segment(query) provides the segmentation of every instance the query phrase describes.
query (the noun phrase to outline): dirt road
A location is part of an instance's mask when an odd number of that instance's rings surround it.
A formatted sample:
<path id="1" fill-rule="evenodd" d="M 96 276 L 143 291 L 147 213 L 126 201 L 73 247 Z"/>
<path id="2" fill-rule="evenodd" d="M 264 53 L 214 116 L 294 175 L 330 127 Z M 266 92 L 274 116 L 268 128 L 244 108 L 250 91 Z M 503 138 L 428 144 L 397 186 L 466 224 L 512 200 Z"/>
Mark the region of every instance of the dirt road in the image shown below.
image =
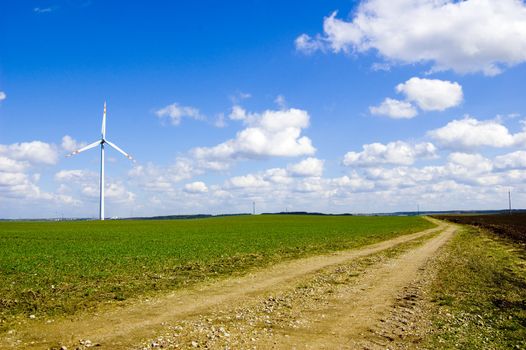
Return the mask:
<path id="1" fill-rule="evenodd" d="M 45 323 L 34 322 L 30 329 L 16 330 L 0 341 L 0 348 L 57 349 L 63 346 L 82 349 L 97 345 L 104 349 L 122 349 L 152 347 L 195 348 L 325 348 L 355 348 L 359 345 L 370 347 L 383 342 L 366 333 L 387 318 L 401 292 L 422 276 L 419 270 L 454 233 L 456 227 L 440 222 L 436 228 L 400 237 L 358 249 L 291 261 L 258 271 L 245 276 L 197 286 L 153 300 L 139 301 L 131 305 L 84 318 Z"/>

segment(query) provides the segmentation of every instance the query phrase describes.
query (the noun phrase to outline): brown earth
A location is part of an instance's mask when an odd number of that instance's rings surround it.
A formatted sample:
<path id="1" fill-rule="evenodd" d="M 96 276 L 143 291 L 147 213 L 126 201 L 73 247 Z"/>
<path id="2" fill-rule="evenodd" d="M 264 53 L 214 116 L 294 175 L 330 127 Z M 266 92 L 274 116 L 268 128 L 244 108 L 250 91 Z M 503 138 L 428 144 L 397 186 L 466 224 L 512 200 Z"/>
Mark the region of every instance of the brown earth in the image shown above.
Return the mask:
<path id="1" fill-rule="evenodd" d="M 526 212 L 514 212 L 512 213 L 489 214 L 479 215 L 466 214 L 462 215 L 435 215 L 434 217 L 440 220 L 445 220 L 455 223 L 471 225 L 489 230 L 499 236 L 508 238 L 520 243 L 526 244 Z"/>
<path id="2" fill-rule="evenodd" d="M 86 315 L 77 318 L 44 322 L 37 320 L 11 332 L 0 341 L 0 348 L 50 349 L 64 346 L 70 349 L 82 349 L 97 345 L 104 349 L 119 349 L 161 347 L 176 348 L 230 348 L 234 349 L 271 348 L 374 348 L 393 341 L 400 325 L 399 319 L 400 307 L 411 306 L 416 294 L 410 291 L 420 280 L 425 279 L 426 264 L 457 230 L 453 225 L 438 222 L 436 228 L 400 237 L 358 249 L 290 261 L 251 273 L 243 277 L 227 279 L 194 287 L 151 300 L 139 300 L 125 307 L 101 311 L 95 315 Z M 411 318 L 407 317 L 403 322 L 408 323 Z"/>

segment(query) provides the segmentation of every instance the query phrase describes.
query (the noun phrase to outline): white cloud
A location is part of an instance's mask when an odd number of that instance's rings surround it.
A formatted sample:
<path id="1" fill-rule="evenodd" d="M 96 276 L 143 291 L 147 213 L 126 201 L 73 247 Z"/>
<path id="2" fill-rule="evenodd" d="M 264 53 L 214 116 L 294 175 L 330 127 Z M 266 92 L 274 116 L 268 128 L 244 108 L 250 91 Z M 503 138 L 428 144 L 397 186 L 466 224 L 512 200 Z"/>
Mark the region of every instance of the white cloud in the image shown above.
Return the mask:
<path id="1" fill-rule="evenodd" d="M 208 192 L 208 188 L 205 183 L 200 181 L 196 181 L 185 185 L 184 187 L 184 191 L 188 193 L 204 193 Z"/>
<path id="2" fill-rule="evenodd" d="M 290 173 L 286 169 L 280 168 L 273 168 L 267 170 L 263 173 L 262 178 L 266 181 L 271 182 L 275 184 L 290 184 L 293 180 Z"/>
<path id="3" fill-rule="evenodd" d="M 404 101 L 388 98 L 385 99 L 379 107 L 369 107 L 371 114 L 388 116 L 395 119 L 409 119 L 414 117 L 419 113 L 412 102 L 416 103 L 421 110 L 428 111 L 442 111 L 448 108 L 453 107 L 461 103 L 463 99 L 462 87 L 457 82 L 444 81 L 436 79 L 425 79 L 414 77 L 405 82 L 397 85 L 396 92 L 405 94 L 406 100 Z"/>
<path id="4" fill-rule="evenodd" d="M 265 187 L 270 186 L 270 183 L 266 181 L 260 176 L 252 174 L 248 174 L 248 175 L 232 177 L 232 178 L 228 180 L 228 187 L 235 188 L 247 188 L 251 189 Z"/>
<path id="5" fill-rule="evenodd" d="M 57 163 L 58 159 L 58 154 L 56 146 L 39 141 L 34 141 L 5 145 L 0 145 L 0 198 L 6 199 L 3 202 L 3 210 L 10 210 L 17 205 L 32 205 L 35 203 L 28 203 L 24 200 L 32 201 L 36 200 L 61 201 L 62 199 L 51 194 L 41 190 L 38 184 L 41 176 L 40 173 L 31 173 L 32 167 L 43 165 L 52 165 Z"/>
<path id="6" fill-rule="evenodd" d="M 22 172 L 26 170 L 29 166 L 27 162 L 15 160 L 7 157 L 5 156 L 0 156 L 0 172 L 14 172 L 12 173 Z"/>
<path id="7" fill-rule="evenodd" d="M 284 96 L 280 94 L 280 95 L 277 96 L 274 101 L 279 108 L 282 109 L 286 109 L 287 107 L 287 102 Z"/>
<path id="8" fill-rule="evenodd" d="M 459 149 L 467 149 L 485 146 L 496 147 L 506 147 L 513 146 L 517 141 L 521 134 L 512 135 L 505 126 L 496 121 L 491 120 L 487 121 L 480 121 L 472 117 L 468 116 L 463 119 L 451 121 L 444 127 L 430 131 L 428 135 L 435 140 L 440 145 L 448 148 Z"/>
<path id="9" fill-rule="evenodd" d="M 292 189 L 293 192 L 298 193 L 309 194 L 313 194 L 317 195 L 321 197 L 327 195 L 328 190 L 326 187 L 326 181 L 319 178 L 307 178 L 302 181 L 297 182 Z"/>
<path id="10" fill-rule="evenodd" d="M 140 187 L 152 192 L 174 192 L 175 188 L 174 185 L 181 181 L 186 180 L 203 173 L 203 169 L 197 167 L 195 163 L 190 159 L 182 157 L 178 157 L 173 164 L 165 167 L 160 167 L 153 164 L 141 165 L 136 165 L 128 174 Z"/>
<path id="11" fill-rule="evenodd" d="M 0 101 L 2 101 L 6 99 L 7 97 L 8 96 L 4 93 L 6 92 L 0 91 Z"/>
<path id="12" fill-rule="evenodd" d="M 376 115 L 380 115 L 389 117 L 395 119 L 410 119 L 416 116 L 418 113 L 417 111 L 411 103 L 390 98 L 386 98 L 381 104 L 380 106 L 374 107 L 369 107 L 371 114 Z"/>
<path id="13" fill-rule="evenodd" d="M 315 39 L 311 38 L 308 34 L 302 34 L 295 39 L 295 46 L 297 50 L 302 52 L 306 54 L 311 54 L 319 50 L 324 52 L 325 48 L 325 45 L 319 37 Z"/>
<path id="14" fill-rule="evenodd" d="M 364 169 L 363 176 L 374 183 L 376 191 L 384 190 L 395 191 L 399 191 L 405 189 L 416 189 L 425 187 L 435 192 L 439 192 L 452 189 L 456 186 L 469 186 L 473 192 L 480 191 L 487 187 L 504 186 L 509 186 L 517 183 L 523 177 L 516 174 L 514 178 L 511 171 L 507 172 L 498 169 L 494 166 L 494 162 L 480 154 L 475 154 L 458 152 L 454 152 L 449 155 L 445 164 L 433 166 L 415 167 L 409 167 L 405 166 L 392 168 L 377 167 Z M 427 194 L 422 191 L 422 195 Z"/>
<path id="15" fill-rule="evenodd" d="M 54 9 L 53 7 L 49 7 L 45 8 L 35 7 L 33 10 L 34 12 L 39 13 L 49 13 L 53 11 L 54 11 Z"/>
<path id="16" fill-rule="evenodd" d="M 451 175 L 460 176 L 467 180 L 476 181 L 477 179 L 477 175 L 489 173 L 493 170 L 493 164 L 491 160 L 479 154 L 473 154 L 457 152 L 449 154 L 448 159 L 450 163 L 446 165 L 446 169 Z"/>
<path id="17" fill-rule="evenodd" d="M 247 127 L 237 133 L 236 137 L 213 147 L 199 147 L 192 150 L 192 154 L 197 160 L 222 161 L 230 161 L 236 159 L 243 159 L 275 156 L 288 157 L 314 154 L 315 150 L 310 139 L 305 136 L 301 136 L 301 131 L 309 126 L 309 114 L 303 110 L 291 108 L 291 109 L 275 111 L 267 110 L 260 114 L 249 114 L 242 109 L 236 109 L 231 115 L 235 115 L 235 119 L 242 120 Z"/>
<path id="18" fill-rule="evenodd" d="M 62 139 L 61 147 L 66 151 L 71 152 L 72 152 L 81 148 L 87 145 L 85 142 L 78 142 L 74 139 L 68 135 L 65 135 Z"/>
<path id="19" fill-rule="evenodd" d="M 240 91 L 239 91 L 234 94 L 230 96 L 230 99 L 233 104 L 236 105 L 240 103 L 240 101 L 248 99 L 252 97 L 253 96 L 249 93 L 247 93 Z"/>
<path id="20" fill-rule="evenodd" d="M 244 120 L 247 118 L 247 114 L 245 109 L 238 105 L 234 105 L 232 108 L 230 115 L 229 113 L 229 118 L 232 120 Z"/>
<path id="21" fill-rule="evenodd" d="M 387 61 L 405 63 L 433 63 L 433 71 L 452 70 L 462 73 L 482 72 L 487 75 L 499 74 L 506 67 L 516 65 L 526 61 L 526 6 L 522 0 L 467 0 L 463 1 L 447 0 L 364 0 L 360 5 L 349 22 L 336 18 L 336 11 L 324 20 L 324 36 L 313 39 L 304 33 L 296 39 L 296 47 L 306 52 L 310 52 L 326 47 L 336 52 L 345 51 L 365 52 L 372 49 L 377 50 Z"/>
<path id="22" fill-rule="evenodd" d="M 167 106 L 163 108 L 156 111 L 155 113 L 158 117 L 162 119 L 168 117 L 172 124 L 176 126 L 180 124 L 183 118 L 186 117 L 197 120 L 204 120 L 205 116 L 201 114 L 197 108 L 188 106 L 181 106 L 176 103 Z"/>
<path id="23" fill-rule="evenodd" d="M 221 114 L 218 114 L 214 122 L 214 126 L 218 128 L 223 128 L 227 126 L 227 124 L 225 120 L 225 116 L 223 113 L 219 113 Z"/>
<path id="24" fill-rule="evenodd" d="M 76 169 L 74 170 L 61 170 L 56 173 L 54 177 L 56 181 L 61 182 L 72 183 L 76 183 L 93 182 L 93 180 L 98 179 L 97 173 L 91 171 Z"/>
<path id="25" fill-rule="evenodd" d="M 286 168 L 272 168 L 258 173 L 232 177 L 226 183 L 226 188 L 252 192 L 257 189 L 259 191 L 259 195 L 263 195 L 262 189 L 275 193 L 287 193 L 292 187 L 294 191 L 307 192 L 312 192 L 323 180 L 318 181 L 316 178 L 320 178 L 323 172 L 324 161 L 315 158 L 309 157 L 297 163 L 289 164 Z M 309 191 L 306 190 L 308 187 Z"/>
<path id="26" fill-rule="evenodd" d="M 44 195 L 38 186 L 34 181 L 38 179 L 32 179 L 28 174 L 20 172 L 0 172 L 0 197 L 7 198 L 23 199 L 25 198 L 36 199 Z"/>
<path id="27" fill-rule="evenodd" d="M 287 166 L 287 170 L 291 173 L 292 176 L 307 177 L 318 177 L 322 176 L 324 164 L 324 161 L 313 157 L 308 158 L 303 160 L 298 163 Z"/>
<path id="28" fill-rule="evenodd" d="M 526 169 L 526 151 L 519 150 L 514 152 L 498 156 L 495 159 L 495 167 L 502 169 Z"/>
<path id="29" fill-rule="evenodd" d="M 349 189 L 352 191 L 368 191 L 374 189 L 375 185 L 374 182 L 370 181 L 359 175 L 355 172 L 354 172 L 349 176 L 346 175 L 339 178 L 334 178 L 329 181 L 339 189 Z"/>
<path id="30" fill-rule="evenodd" d="M 30 142 L 25 142 L 8 145 L 0 145 L 0 154 L 15 160 L 26 161 L 31 163 L 52 165 L 58 163 L 58 153 L 55 146 L 41 141 L 32 141 Z"/>
<path id="31" fill-rule="evenodd" d="M 397 141 L 386 144 L 376 143 L 363 145 L 363 152 L 349 152 L 344 156 L 343 165 L 350 166 L 369 167 L 383 164 L 402 165 L 412 165 L 417 159 L 424 158 L 432 158 L 436 157 L 436 148 L 433 144 L 429 143 L 410 144 L 402 141 Z"/>
<path id="32" fill-rule="evenodd" d="M 462 87 L 456 82 L 445 81 L 434 79 L 422 79 L 417 77 L 413 77 L 404 83 L 399 84 L 396 88 L 397 92 L 404 93 L 406 96 L 407 100 L 414 102 L 424 111 L 442 111 L 448 108 L 459 105 L 463 99 Z"/>
<path id="33" fill-rule="evenodd" d="M 105 199 L 115 203 L 129 203 L 134 202 L 136 195 L 132 192 L 127 190 L 125 186 L 120 182 L 107 182 L 105 185 Z M 83 195 L 90 198 L 100 198 L 100 188 L 97 183 L 90 182 L 83 185 L 80 190 Z"/>
<path id="34" fill-rule="evenodd" d="M 92 200 L 100 197 L 99 173 L 88 170 L 74 169 L 72 170 L 61 170 L 55 173 L 54 180 L 61 184 L 59 188 L 60 194 L 66 196 L 62 199 L 68 199 L 65 197 L 78 198 L 82 198 Z M 126 189 L 125 185 L 119 181 L 115 181 L 111 178 L 107 178 L 105 184 L 105 198 L 116 203 L 132 203 L 135 199 L 136 195 L 132 192 Z M 83 202 L 75 198 L 75 200 L 78 206 Z"/>

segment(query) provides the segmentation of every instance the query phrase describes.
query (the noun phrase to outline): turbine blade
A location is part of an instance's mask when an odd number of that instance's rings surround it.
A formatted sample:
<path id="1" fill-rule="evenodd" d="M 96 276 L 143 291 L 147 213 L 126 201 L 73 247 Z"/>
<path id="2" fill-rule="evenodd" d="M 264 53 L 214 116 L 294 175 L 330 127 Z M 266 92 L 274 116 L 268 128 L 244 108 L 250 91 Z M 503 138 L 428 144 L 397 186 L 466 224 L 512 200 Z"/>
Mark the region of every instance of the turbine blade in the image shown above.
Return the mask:
<path id="1" fill-rule="evenodd" d="M 72 156 L 80 153 L 95 147 L 101 144 L 101 140 L 96 141 L 84 147 L 74 151 L 66 156 L 66 157 L 70 157 Z"/>
<path id="2" fill-rule="evenodd" d="M 102 139 L 106 138 L 105 137 L 106 129 L 106 100 L 104 103 L 103 117 L 101 131 Z"/>
<path id="3" fill-rule="evenodd" d="M 106 143 L 116 150 L 122 154 L 130 160 L 135 161 L 132 156 L 127 153 L 120 148 L 118 146 L 107 140 L 105 140 Z"/>

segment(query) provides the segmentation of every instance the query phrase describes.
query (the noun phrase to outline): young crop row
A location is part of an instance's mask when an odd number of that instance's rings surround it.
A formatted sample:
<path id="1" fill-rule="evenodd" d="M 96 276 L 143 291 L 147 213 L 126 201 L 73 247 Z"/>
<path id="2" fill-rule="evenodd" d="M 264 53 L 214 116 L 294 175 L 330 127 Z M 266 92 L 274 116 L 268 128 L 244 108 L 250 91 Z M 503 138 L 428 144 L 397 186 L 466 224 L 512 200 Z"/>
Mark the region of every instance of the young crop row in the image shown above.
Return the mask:
<path id="1" fill-rule="evenodd" d="M 344 217 L 262 215 L 254 216 L 227 217 L 193 220 L 154 221 L 56 222 L 0 222 L 0 329 L 6 330 L 17 317 L 45 317 L 69 314 L 96 307 L 102 303 L 118 301 L 181 287 L 207 279 L 242 273 L 253 267 L 260 267 L 287 259 L 354 247 L 429 228 L 432 224 L 420 218 L 412 217 Z"/>

